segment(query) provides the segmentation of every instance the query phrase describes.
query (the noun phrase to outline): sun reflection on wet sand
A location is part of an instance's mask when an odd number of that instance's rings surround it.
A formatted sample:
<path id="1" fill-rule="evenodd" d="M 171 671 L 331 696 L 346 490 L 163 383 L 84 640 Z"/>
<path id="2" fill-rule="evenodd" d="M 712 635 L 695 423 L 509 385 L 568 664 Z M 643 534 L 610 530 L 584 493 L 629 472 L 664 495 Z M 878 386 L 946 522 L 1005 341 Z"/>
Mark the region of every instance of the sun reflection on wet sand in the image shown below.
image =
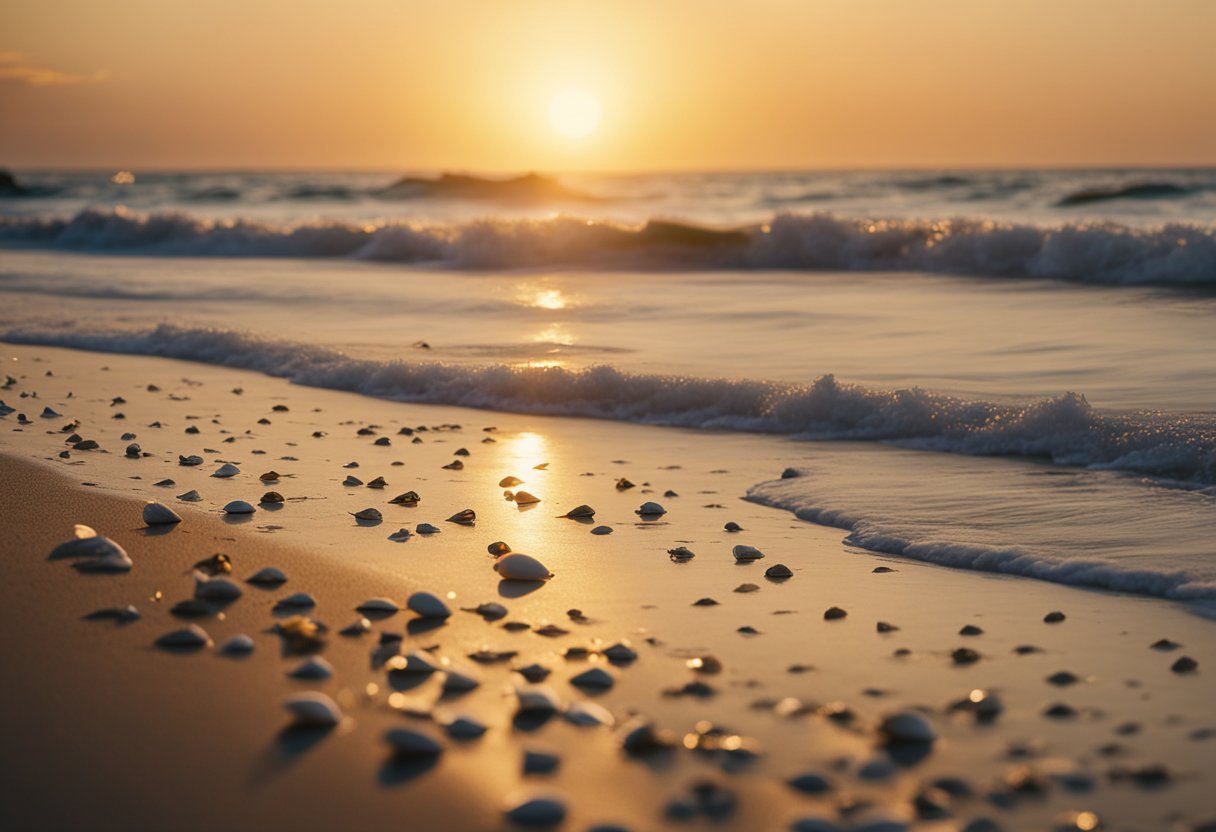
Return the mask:
<path id="1" fill-rule="evenodd" d="M 556 311 L 568 309 L 573 305 L 573 300 L 561 288 L 548 285 L 538 285 L 534 283 L 524 283 L 519 286 L 516 292 L 517 303 L 529 307 Z"/>

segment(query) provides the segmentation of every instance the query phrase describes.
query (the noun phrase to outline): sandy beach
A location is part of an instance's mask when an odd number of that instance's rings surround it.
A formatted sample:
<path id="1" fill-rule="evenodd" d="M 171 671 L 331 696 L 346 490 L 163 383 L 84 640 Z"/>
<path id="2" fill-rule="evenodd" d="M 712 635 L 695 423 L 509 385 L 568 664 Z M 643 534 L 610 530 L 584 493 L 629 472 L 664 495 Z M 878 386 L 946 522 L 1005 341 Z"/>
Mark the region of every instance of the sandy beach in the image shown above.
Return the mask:
<path id="1" fill-rule="evenodd" d="M 704 824 L 725 829 L 1168 829 L 1206 829 L 1216 741 L 1213 622 L 1167 601 L 958 570 L 864 552 L 842 544 L 841 533 L 741 499 L 748 487 L 816 455 L 816 443 L 774 444 L 759 437 L 406 404 L 299 386 L 243 371 L 166 360 L 5 345 L 1 445 L 6 653 L 2 803 L 9 828 L 336 828 L 358 807 L 358 829 L 409 819 L 412 829 L 514 829 L 509 811 L 535 798 L 533 822 L 570 829 Z M 277 601 L 298 591 L 314 595 L 317 606 L 297 611 L 328 627 L 317 654 L 332 666 L 331 678 L 301 681 L 287 674 L 307 659 L 275 632 Z M 122 574 L 88 574 L 49 554 L 73 535 L 73 524 L 86 524 L 126 549 L 134 566 Z M 197 618 L 170 611 L 196 593 L 191 566 L 220 552 L 229 555 L 240 598 Z M 422 621 L 409 609 L 373 621 L 364 635 L 341 635 L 367 598 L 404 602 L 415 592 L 432 592 L 453 611 L 446 621 Z M 329 695 L 344 716 L 331 730 L 294 728 L 282 700 L 310 689 Z M 487 547 L 498 540 L 541 561 L 554 575 L 545 582 L 500 581 Z M 395 757 L 383 735 L 396 727 L 417 730 L 439 742 L 441 753 L 420 759 Z M 155 648 L 157 638 L 192 624 L 203 627 L 213 644 L 186 654 Z M 550 689 L 555 713 L 519 715 L 520 690 L 532 690 L 521 669 Z M 179 524 L 147 528 L 141 512 L 155 500 L 181 515 Z M 271 565 L 289 576 L 281 588 L 258 588 L 244 579 Z M 89 613 L 130 604 L 138 621 L 87 620 Z M 508 475 L 541 501 L 525 506 L 503 498 Z M 251 655 L 228 657 L 218 647 L 242 632 L 253 639 Z M 443 692 L 448 669 L 481 682 L 467 693 Z M 395 671 L 409 653 L 430 660 L 435 672 Z M 253 515 L 224 515 L 223 506 L 238 498 L 258 506 Z M 507 608 L 499 620 L 464 610 L 489 602 Z M 593 521 L 561 517 L 580 504 L 595 508 Z M 737 563 L 736 545 L 756 547 L 765 557 Z M 382 512 L 382 521 L 362 524 L 351 515 L 369 507 Z M 463 737 L 461 716 L 485 727 L 479 738 Z M 257 501 L 270 489 L 286 499 L 273 511 Z M 72 433 L 98 443 L 95 450 L 71 450 Z M 389 502 L 411 489 L 421 497 L 413 507 Z M 653 518 L 635 514 L 649 500 L 666 510 Z M 467 508 L 476 513 L 471 526 L 447 520 Z M 211 476 L 227 461 L 240 470 L 229 479 Z M 789 567 L 788 580 L 764 576 L 777 563 Z M 682 545 L 696 556 L 679 562 L 667 553 Z"/>

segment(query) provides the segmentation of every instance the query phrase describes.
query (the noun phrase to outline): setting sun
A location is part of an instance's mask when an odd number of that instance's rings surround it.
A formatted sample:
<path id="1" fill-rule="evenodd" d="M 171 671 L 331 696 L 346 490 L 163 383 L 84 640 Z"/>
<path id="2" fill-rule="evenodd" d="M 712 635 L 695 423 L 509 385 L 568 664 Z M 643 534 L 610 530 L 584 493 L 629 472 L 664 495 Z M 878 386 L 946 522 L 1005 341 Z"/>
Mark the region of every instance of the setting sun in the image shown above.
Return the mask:
<path id="1" fill-rule="evenodd" d="M 551 101 L 549 107 L 549 115 L 552 126 L 564 137 L 574 139 L 584 138 L 594 132 L 600 124 L 602 113 L 600 104 L 596 97 L 583 90 L 572 89 L 559 92 Z"/>

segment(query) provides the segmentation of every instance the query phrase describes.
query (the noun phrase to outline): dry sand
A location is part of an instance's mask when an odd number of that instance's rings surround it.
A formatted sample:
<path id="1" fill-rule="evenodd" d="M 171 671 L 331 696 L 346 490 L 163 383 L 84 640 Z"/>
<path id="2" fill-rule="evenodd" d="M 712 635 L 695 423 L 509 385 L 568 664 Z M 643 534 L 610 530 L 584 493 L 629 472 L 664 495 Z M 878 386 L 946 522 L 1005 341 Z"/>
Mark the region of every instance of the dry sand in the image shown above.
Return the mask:
<path id="1" fill-rule="evenodd" d="M 810 815 L 859 829 L 879 814 L 925 829 L 962 829 L 981 816 L 1006 829 L 1052 829 L 1065 812 L 1096 811 L 1108 829 L 1189 829 L 1211 817 L 1216 740 L 1214 623 L 1165 602 L 875 557 L 840 545 L 841 534 L 738 499 L 746 487 L 814 455 L 814 444 L 402 404 L 297 387 L 253 374 L 168 361 L 5 346 L 1 371 L 18 379 L 0 398 L 32 419 L 0 418 L 0 553 L 8 570 L 1 607 L 7 643 L 2 755 L 5 828 L 72 829 L 245 827 L 475 829 L 509 828 L 502 811 L 517 799 L 539 793 L 559 796 L 568 808 L 567 830 L 611 821 L 639 831 L 680 823 L 664 816 L 697 784 L 710 781 L 737 801 L 714 828 L 779 829 Z M 196 620 L 218 644 L 240 632 L 252 636 L 256 651 L 244 659 L 158 651 L 152 641 L 187 624 L 168 609 L 192 594 L 191 564 L 217 552 L 230 554 L 238 580 L 273 564 L 291 579 L 273 592 L 250 587 L 219 616 Z M 312 616 L 331 627 L 323 655 L 335 668 L 333 679 L 306 683 L 285 676 L 301 657 L 285 656 L 273 631 L 275 599 L 303 590 L 317 597 Z M 441 628 L 407 630 L 412 612 L 385 618 L 359 639 L 337 635 L 366 597 L 404 599 L 417 589 L 436 593 L 457 608 L 498 600 L 511 610 L 502 622 L 459 611 Z M 547 683 L 566 704 L 592 698 L 615 715 L 616 727 L 575 727 L 558 717 L 538 726 L 514 720 L 516 669 L 536 662 L 552 670 Z M 418 649 L 481 676 L 482 687 L 462 697 L 440 697 L 440 674 L 407 682 L 372 658 L 380 631 L 403 634 L 402 652 Z M 627 722 L 649 719 L 681 741 L 712 723 L 756 754 L 685 749 L 635 759 L 620 748 Z M 136 565 L 125 575 L 85 575 L 47 554 L 85 522 L 125 547 Z M 312 688 L 333 696 L 348 718 L 328 734 L 292 732 L 281 699 Z M 539 557 L 556 576 L 527 593 L 499 581 L 485 546 L 496 539 Z M 879 745 L 876 726 L 885 714 L 918 708 L 939 738 L 921 754 L 891 753 Z M 393 763 L 381 734 L 406 725 L 443 737 L 445 752 L 430 768 Z M 230 499 L 254 501 L 271 488 L 289 498 L 283 508 L 232 521 L 218 511 Z M 948 707 L 978 688 L 999 697 L 1003 712 L 988 724 Z M 489 727 L 483 738 L 462 743 L 444 738 L 438 723 L 455 714 L 474 714 Z M 149 533 L 139 517 L 147 499 L 161 500 L 185 518 L 166 532 Z M 589 666 L 606 667 L 617 680 L 611 690 L 590 696 L 568 682 Z M 511 474 L 544 502 L 524 509 L 504 499 L 498 481 Z M 526 749 L 552 751 L 562 759 L 553 775 L 523 775 Z M 81 619 L 91 611 L 129 603 L 143 615 L 130 625 Z M 69 420 L 102 447 L 60 459 Z M 822 773 L 832 788 L 816 797 L 784 784 L 804 771 Z M 974 793 L 955 797 L 930 789 L 917 817 L 916 795 L 941 778 L 954 778 Z M 640 656 L 617 668 L 595 652 L 625 640 Z M 389 534 L 424 521 L 442 533 L 391 543 Z M 767 558 L 738 566 L 729 552 L 737 542 L 759 547 Z M 594 524 L 554 517 L 583 502 L 598 509 Z M 467 656 L 483 649 L 518 653 L 503 663 L 480 665 Z M 669 509 L 661 519 L 643 522 L 632 511 L 649 499 Z M 358 526 L 349 514 L 372 505 L 385 514 L 380 525 Z M 687 662 L 704 655 L 721 661 L 720 674 L 693 673 Z M 762 577 L 776 562 L 790 566 L 793 578 L 777 584 Z M 351 475 L 390 482 L 383 490 L 341 485 Z M 399 427 L 457 425 L 462 429 L 427 430 L 416 445 Z M 979 662 L 956 666 L 950 653 L 961 646 L 979 651 Z M 225 481 L 210 476 L 222 460 L 232 460 L 242 473 Z M 444 520 L 465 507 L 478 513 L 471 529 Z M 386 504 L 408 489 L 423 496 L 416 508 Z M 686 544 L 698 557 L 673 564 L 665 550 Z M 691 681 L 709 685 L 708 695 L 668 695 Z M 127 430 L 150 456 L 125 458 Z M 1198 661 L 1196 673 L 1170 672 L 1182 654 Z M 1068 719 L 1043 715 L 1056 702 L 1076 710 Z M 1065 669 L 1080 680 L 1061 687 L 1046 678 Z M 206 465 L 180 467 L 178 454 L 202 454 Z M 1161 637 L 1183 645 L 1170 653 L 1149 648 Z M 199 504 L 173 499 L 191 488 L 203 493 Z M 266 486 L 257 476 L 272 468 L 285 476 Z M 823 619 L 832 605 L 848 611 L 842 620 Z M 1052 609 L 1067 613 L 1058 625 L 1042 621 Z M 611 536 L 589 534 L 600 522 L 615 528 Z M 567 632 L 551 637 L 537 631 L 551 623 Z M 876 633 L 878 620 L 901 629 Z M 619 492 L 618 476 L 638 485 Z M 709 804 L 729 806 L 720 790 Z"/>

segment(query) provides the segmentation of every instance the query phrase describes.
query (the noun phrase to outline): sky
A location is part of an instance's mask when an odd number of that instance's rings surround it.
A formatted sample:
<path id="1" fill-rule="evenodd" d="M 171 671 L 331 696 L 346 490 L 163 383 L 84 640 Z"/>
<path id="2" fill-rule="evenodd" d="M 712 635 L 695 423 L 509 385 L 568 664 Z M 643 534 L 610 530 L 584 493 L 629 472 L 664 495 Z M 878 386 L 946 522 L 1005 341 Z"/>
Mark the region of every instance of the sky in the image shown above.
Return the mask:
<path id="1" fill-rule="evenodd" d="M 560 171 L 1216 165 L 1216 2 L 1206 0 L 482 0 L 0 0 L 0 168 L 465 170 L 491 172 Z M 579 138 L 556 130 L 549 113 L 553 98 L 572 89 L 595 98 L 602 116 L 596 130 Z"/>

